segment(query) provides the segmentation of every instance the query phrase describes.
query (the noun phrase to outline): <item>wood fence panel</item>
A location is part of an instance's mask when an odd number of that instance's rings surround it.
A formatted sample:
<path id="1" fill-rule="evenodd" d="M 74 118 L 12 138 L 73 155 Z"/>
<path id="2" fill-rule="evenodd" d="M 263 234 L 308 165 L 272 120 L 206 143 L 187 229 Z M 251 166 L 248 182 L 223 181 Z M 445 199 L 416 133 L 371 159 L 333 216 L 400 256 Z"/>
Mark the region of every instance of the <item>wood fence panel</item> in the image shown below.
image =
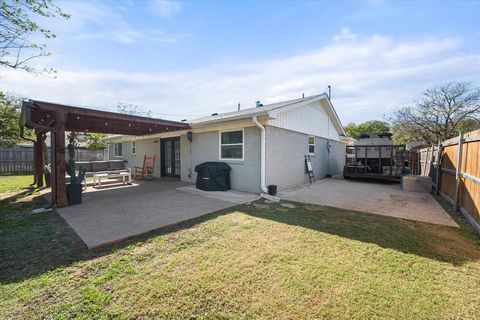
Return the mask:
<path id="1" fill-rule="evenodd" d="M 17 174 L 21 175 L 26 174 L 33 174 L 34 170 L 34 153 L 32 147 L 20 147 L 6 148 L 0 147 L 0 175 L 12 175 Z M 76 148 L 75 161 L 86 161 L 105 160 L 105 154 L 104 149 L 92 150 L 79 148 L 77 150 Z M 49 159 L 50 159 L 50 152 L 46 152 Z"/>
<path id="2" fill-rule="evenodd" d="M 477 137 L 480 137 L 480 130 L 470 132 L 464 135 L 465 142 L 462 149 L 462 159 L 461 172 L 469 176 L 480 180 L 480 141 L 473 141 L 469 142 L 468 139 Z M 480 223 L 480 184 L 479 184 L 464 176 L 461 180 L 459 203 L 460 206 L 473 217 L 476 221 Z"/>
<path id="3" fill-rule="evenodd" d="M 433 177 L 436 174 L 434 165 L 437 161 L 437 155 L 438 147 L 434 147 L 419 148 L 419 147 L 413 149 L 410 153 L 410 167 L 412 174 L 416 175 L 429 176 Z"/>
<path id="4" fill-rule="evenodd" d="M 440 191 L 452 201 L 456 200 L 455 199 L 455 193 L 456 179 L 455 175 L 442 170 L 440 180 Z M 455 166 L 457 161 L 457 155 L 458 145 L 452 145 L 443 148 L 442 153 L 441 160 L 442 158 L 441 167 L 443 169 L 451 170 L 455 171 L 456 170 Z"/>
<path id="5" fill-rule="evenodd" d="M 456 204 L 456 186 L 457 159 L 459 144 L 459 137 L 453 138 L 443 142 L 441 152 L 441 163 L 440 186 L 439 191 L 459 208 L 476 229 L 480 232 L 480 130 L 476 130 L 463 135 L 461 154 L 460 159 L 459 178 L 458 201 Z"/>
<path id="6" fill-rule="evenodd" d="M 19 174 L 33 174 L 33 155 L 32 148 L 26 147 L 6 148 L 0 147 L 0 175 Z"/>
<path id="7" fill-rule="evenodd" d="M 454 175 L 448 174 L 444 172 L 442 172 L 440 180 L 440 192 L 444 194 L 446 196 L 453 202 L 455 197 L 456 179 Z"/>
<path id="8" fill-rule="evenodd" d="M 410 154 L 410 168 L 413 175 L 418 175 L 420 174 L 419 165 L 419 151 L 415 149 L 414 148 Z"/>
<path id="9" fill-rule="evenodd" d="M 480 185 L 477 184 L 467 179 L 462 178 L 463 182 L 460 187 L 460 192 L 459 205 L 475 219 L 480 224 Z"/>

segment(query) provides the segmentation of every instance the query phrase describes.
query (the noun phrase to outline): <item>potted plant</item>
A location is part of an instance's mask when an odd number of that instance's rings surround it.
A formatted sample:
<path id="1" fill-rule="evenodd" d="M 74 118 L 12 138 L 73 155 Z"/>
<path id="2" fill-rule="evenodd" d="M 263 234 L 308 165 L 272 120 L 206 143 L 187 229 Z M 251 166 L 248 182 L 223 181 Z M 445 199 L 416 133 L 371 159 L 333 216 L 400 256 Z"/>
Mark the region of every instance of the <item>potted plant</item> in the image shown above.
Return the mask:
<path id="1" fill-rule="evenodd" d="M 77 144 L 76 140 L 77 136 L 76 132 L 69 132 L 68 139 L 69 143 L 67 148 L 68 152 L 69 159 L 66 165 L 66 169 L 67 173 L 70 177 L 70 183 L 67 187 L 67 196 L 69 205 L 80 204 L 82 197 L 82 182 L 84 178 L 85 173 L 85 169 L 81 166 L 76 172 L 75 159 L 75 148 Z"/>
<path id="2" fill-rule="evenodd" d="M 51 177 L 51 167 L 50 163 L 46 163 L 44 167 L 44 175 L 46 187 L 50 187 L 51 185 L 50 179 Z"/>

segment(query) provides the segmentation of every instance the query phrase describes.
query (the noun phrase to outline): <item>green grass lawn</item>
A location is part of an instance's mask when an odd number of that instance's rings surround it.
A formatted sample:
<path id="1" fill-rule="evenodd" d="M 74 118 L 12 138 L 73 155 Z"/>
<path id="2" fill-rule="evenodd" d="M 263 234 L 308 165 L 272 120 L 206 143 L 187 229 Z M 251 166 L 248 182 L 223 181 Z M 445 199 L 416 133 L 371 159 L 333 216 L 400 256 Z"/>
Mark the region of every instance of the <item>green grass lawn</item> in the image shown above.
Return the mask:
<path id="1" fill-rule="evenodd" d="M 480 319 L 480 239 L 459 220 L 462 227 L 458 229 L 332 208 L 293 203 L 294 209 L 261 202 L 243 205 L 94 251 L 87 251 L 77 236 L 55 212 L 32 214 L 31 208 L 45 204 L 44 200 L 34 194 L 20 194 L 0 201 L 0 319 L 111 319 L 161 318 L 174 319 L 319 319 Z"/>
<path id="2" fill-rule="evenodd" d="M 24 175 L 26 176 L 0 176 L 0 193 L 19 191 L 23 188 L 29 186 L 33 181 L 33 176 L 29 175 Z"/>

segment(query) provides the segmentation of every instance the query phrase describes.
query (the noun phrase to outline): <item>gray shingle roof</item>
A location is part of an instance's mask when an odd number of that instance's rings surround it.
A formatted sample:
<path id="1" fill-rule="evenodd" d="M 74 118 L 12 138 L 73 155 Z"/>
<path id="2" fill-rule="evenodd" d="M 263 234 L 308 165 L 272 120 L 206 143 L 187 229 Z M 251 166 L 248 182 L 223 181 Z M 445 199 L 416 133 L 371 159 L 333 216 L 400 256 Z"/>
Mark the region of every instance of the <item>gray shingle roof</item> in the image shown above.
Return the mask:
<path id="1" fill-rule="evenodd" d="M 317 95 L 310 96 L 303 98 L 295 99 L 273 103 L 264 105 L 260 107 L 256 107 L 245 109 L 238 111 L 224 113 L 220 113 L 216 115 L 198 118 L 191 120 L 190 123 L 194 125 L 199 124 L 231 119 L 231 120 L 248 117 L 250 116 L 267 114 L 269 111 L 302 102 L 315 99 L 320 97 L 325 94 Z"/>

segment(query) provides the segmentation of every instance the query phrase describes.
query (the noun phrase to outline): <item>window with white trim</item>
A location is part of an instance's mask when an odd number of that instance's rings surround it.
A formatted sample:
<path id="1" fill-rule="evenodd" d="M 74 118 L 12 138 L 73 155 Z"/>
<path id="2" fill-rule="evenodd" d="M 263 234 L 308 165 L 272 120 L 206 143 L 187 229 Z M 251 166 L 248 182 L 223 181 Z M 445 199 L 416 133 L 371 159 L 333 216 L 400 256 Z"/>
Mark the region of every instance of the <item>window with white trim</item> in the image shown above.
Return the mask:
<path id="1" fill-rule="evenodd" d="M 136 142 L 134 141 L 132 141 L 132 155 L 135 155 L 136 153 Z"/>
<path id="2" fill-rule="evenodd" d="M 115 143 L 114 146 L 114 156 L 117 157 L 122 157 L 122 143 Z"/>
<path id="3" fill-rule="evenodd" d="M 315 136 L 309 136 L 308 139 L 308 151 L 310 155 L 314 155 L 315 153 Z"/>
<path id="4" fill-rule="evenodd" d="M 219 152 L 220 160 L 244 160 L 244 130 L 223 131 L 219 133 L 220 137 L 219 136 L 220 142 L 220 148 Z"/>

